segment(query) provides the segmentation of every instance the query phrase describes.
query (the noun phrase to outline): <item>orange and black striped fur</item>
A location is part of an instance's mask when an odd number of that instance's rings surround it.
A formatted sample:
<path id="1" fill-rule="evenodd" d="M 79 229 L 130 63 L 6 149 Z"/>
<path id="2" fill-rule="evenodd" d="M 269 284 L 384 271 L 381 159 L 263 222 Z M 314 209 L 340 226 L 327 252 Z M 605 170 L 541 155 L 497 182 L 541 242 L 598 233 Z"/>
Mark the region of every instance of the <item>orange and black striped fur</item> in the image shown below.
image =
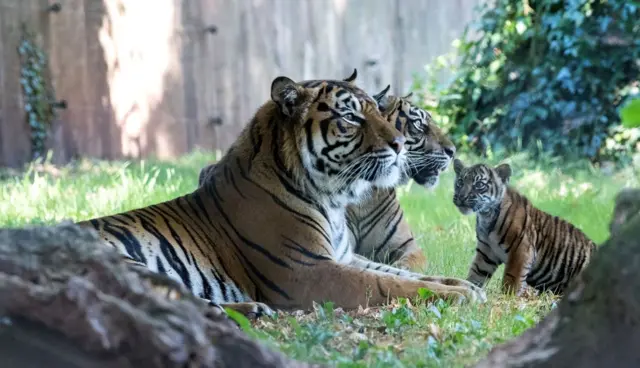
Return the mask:
<path id="1" fill-rule="evenodd" d="M 373 191 L 371 196 L 357 204 L 349 205 L 347 213 L 348 223 L 355 247 L 354 252 L 375 262 L 389 264 L 397 268 L 418 271 L 425 267 L 426 259 L 422 250 L 416 242 L 405 218 L 394 189 L 381 188 Z M 407 166 L 401 184 L 406 183 L 411 178 L 418 184 L 427 188 L 433 188 L 437 185 L 440 173 L 447 169 L 456 151 L 455 146 L 434 122 L 429 113 L 409 102 L 410 94 L 404 97 L 384 96 L 386 89 L 374 96 L 387 119 L 396 129 L 402 132 L 406 139 L 405 146 L 407 150 Z"/>
<path id="2" fill-rule="evenodd" d="M 418 271 L 425 266 L 426 260 L 423 252 L 415 241 L 393 188 L 375 189 L 359 203 L 348 206 L 347 213 L 347 222 L 355 254 L 376 262 L 370 266 L 378 268 L 380 263 L 407 270 Z M 384 95 L 389 91 L 388 87 L 373 97 L 378 103 L 379 108 L 394 127 L 403 133 L 406 139 L 405 146 L 407 150 L 407 164 L 400 184 L 405 184 L 411 177 L 417 183 L 427 188 L 434 188 L 437 184 L 440 173 L 448 167 L 455 153 L 455 146 L 435 123 L 428 112 L 413 105 L 409 100 L 412 94 L 402 97 Z M 199 175 L 199 186 L 203 185 L 208 174 L 216 164 L 212 164 L 202 169 Z"/>
<path id="3" fill-rule="evenodd" d="M 493 168 L 483 164 L 477 164 L 466 168 L 460 160 L 454 159 L 455 185 L 453 200 L 455 205 L 463 214 L 476 213 L 476 233 L 477 243 L 476 254 L 466 279 L 481 287 L 490 279 L 499 265 L 504 263 L 505 267 L 502 285 L 503 292 L 520 294 L 527 284 L 540 291 L 547 290 L 561 295 L 570 282 L 587 266 L 596 248 L 596 244 L 592 241 L 578 228 L 564 220 L 535 208 L 529 200 L 508 185 L 512 170 L 508 164 L 502 164 Z"/>
<path id="4" fill-rule="evenodd" d="M 346 206 L 357 202 L 374 187 L 388 188 L 397 185 L 405 159 L 404 136 L 386 122 L 373 99 L 354 84 L 355 74 L 349 81 L 317 80 L 296 83 L 287 77 L 278 77 L 271 84 L 271 99 L 262 106 L 225 155 L 210 172 L 204 185 L 193 192 L 166 202 L 115 215 L 89 220 L 82 223 L 98 230 L 103 238 L 132 261 L 180 281 L 196 295 L 224 306 L 245 310 L 276 308 L 309 308 L 316 302 L 331 301 L 344 308 L 381 304 L 394 297 L 413 297 L 422 286 L 433 291 L 435 297 L 451 297 L 471 300 L 486 299 L 481 289 L 469 286 L 467 282 L 452 286 L 407 275 L 399 275 L 364 269 L 352 263 L 354 258 L 346 228 Z"/>

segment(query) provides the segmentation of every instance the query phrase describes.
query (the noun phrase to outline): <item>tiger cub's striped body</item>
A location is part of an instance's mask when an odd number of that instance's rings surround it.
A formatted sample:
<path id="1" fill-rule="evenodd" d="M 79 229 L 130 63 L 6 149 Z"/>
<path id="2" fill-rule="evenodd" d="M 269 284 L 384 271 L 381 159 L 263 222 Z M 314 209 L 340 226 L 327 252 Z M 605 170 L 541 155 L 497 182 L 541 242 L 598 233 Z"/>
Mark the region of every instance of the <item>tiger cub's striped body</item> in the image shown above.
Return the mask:
<path id="1" fill-rule="evenodd" d="M 515 293 L 519 295 L 527 283 L 539 291 L 547 290 L 559 294 L 563 293 L 567 286 L 588 264 L 596 249 L 596 244 L 591 240 L 578 228 L 564 220 L 535 208 L 529 200 L 508 185 L 511 169 L 507 163 L 492 168 L 482 164 L 467 167 L 457 158 L 454 162 L 454 170 L 456 175 L 453 202 L 463 214 L 476 213 L 476 233 L 477 243 L 476 254 L 468 274 L 467 280 L 482 288 L 500 264 L 505 264 L 502 288 L 505 293 Z"/>
<path id="2" fill-rule="evenodd" d="M 365 270 L 355 263 L 346 223 L 346 206 L 357 202 L 373 187 L 390 188 L 398 184 L 405 158 L 404 137 L 385 120 L 373 99 L 353 83 L 356 73 L 350 81 L 316 80 L 297 83 L 285 77 L 278 77 L 272 82 L 271 99 L 262 106 L 225 155 L 210 171 L 203 185 L 191 193 L 167 202 L 119 214 L 86 221 L 81 224 L 96 228 L 105 240 L 133 262 L 166 274 L 187 286 L 194 294 L 220 304 L 235 303 L 230 307 L 261 305 L 286 309 L 311 307 L 314 302 L 333 301 L 338 307 L 349 308 L 386 303 L 390 298 L 415 296 L 419 288 L 431 289 L 436 297 L 462 297 L 472 301 L 485 299 L 483 292 L 463 279 L 456 285 L 449 285 L 422 275 Z"/>

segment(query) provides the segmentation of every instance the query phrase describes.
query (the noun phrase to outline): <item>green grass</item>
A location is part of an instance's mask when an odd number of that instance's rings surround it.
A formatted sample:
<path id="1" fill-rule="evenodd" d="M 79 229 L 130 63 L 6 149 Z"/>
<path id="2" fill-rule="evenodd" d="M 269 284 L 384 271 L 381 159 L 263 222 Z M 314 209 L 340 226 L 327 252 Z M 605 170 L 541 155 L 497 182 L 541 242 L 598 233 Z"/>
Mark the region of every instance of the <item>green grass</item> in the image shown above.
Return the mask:
<path id="1" fill-rule="evenodd" d="M 297 359 L 318 362 L 329 362 L 344 367 L 461 367 L 470 365 L 482 358 L 492 346 L 514 337 L 533 325 L 555 305 L 555 299 L 547 295 L 518 298 L 507 298 L 500 295 L 497 287 L 502 276 L 502 266 L 488 286 L 489 302 L 483 305 L 453 306 L 441 301 L 429 305 L 419 298 L 412 301 L 400 300 L 385 308 L 368 308 L 346 312 L 327 304 L 318 307 L 311 313 L 279 313 L 275 320 L 264 319 L 253 322 L 249 332 Z M 71 166 L 56 168 L 45 165 L 34 165 L 25 174 L 0 173 L 0 226 L 13 227 L 31 224 L 51 224 L 66 219 L 79 220 L 118 212 L 155 203 L 187 193 L 196 187 L 199 169 L 213 160 L 213 156 L 196 153 L 172 163 L 163 162 L 109 163 L 98 161 L 83 161 Z M 599 244 L 607 238 L 609 221 L 615 195 L 623 186 L 638 186 L 638 176 L 632 172 L 620 172 L 606 178 L 584 164 L 561 170 L 546 164 L 531 163 L 524 157 L 512 157 L 511 162 L 514 170 L 513 185 L 529 197 L 539 208 L 567 219 L 582 229 Z M 474 249 L 474 216 L 461 216 L 451 202 L 453 173 L 448 169 L 435 191 L 427 191 L 414 185 L 400 189 L 400 198 L 408 220 L 429 260 L 425 273 L 465 277 Z"/>

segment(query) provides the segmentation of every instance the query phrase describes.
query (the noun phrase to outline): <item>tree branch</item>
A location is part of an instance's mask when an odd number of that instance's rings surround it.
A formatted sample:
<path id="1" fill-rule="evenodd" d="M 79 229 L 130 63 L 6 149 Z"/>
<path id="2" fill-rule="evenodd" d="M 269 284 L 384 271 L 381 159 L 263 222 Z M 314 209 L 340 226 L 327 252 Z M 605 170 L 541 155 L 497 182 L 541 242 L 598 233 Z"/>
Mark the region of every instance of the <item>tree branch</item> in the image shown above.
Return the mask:
<path id="1" fill-rule="evenodd" d="M 0 355 L 23 366 L 28 362 L 38 361 L 39 357 L 34 351 L 46 352 L 57 361 L 49 362 L 45 366 L 110 367 L 226 367 L 305 367 L 310 365 L 293 361 L 251 339 L 223 314 L 207 305 L 171 279 L 125 263 L 114 250 L 101 244 L 95 232 L 65 222 L 59 226 L 0 230 L 0 315 L 9 316 L 8 324 L 0 325 Z"/>

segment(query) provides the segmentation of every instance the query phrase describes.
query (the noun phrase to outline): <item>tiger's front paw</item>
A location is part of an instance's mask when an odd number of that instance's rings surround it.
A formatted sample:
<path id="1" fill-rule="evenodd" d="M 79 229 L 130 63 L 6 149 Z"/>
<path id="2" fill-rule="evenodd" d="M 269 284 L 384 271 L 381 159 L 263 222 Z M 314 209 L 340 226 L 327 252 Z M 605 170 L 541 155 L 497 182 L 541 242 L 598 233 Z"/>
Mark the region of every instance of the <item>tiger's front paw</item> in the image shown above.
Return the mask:
<path id="1" fill-rule="evenodd" d="M 453 278 L 445 278 L 444 283 L 448 285 L 464 287 L 470 289 L 476 296 L 478 301 L 483 303 L 487 301 L 486 293 L 482 288 L 478 286 L 473 283 L 463 279 Z"/>
<path id="2" fill-rule="evenodd" d="M 470 288 L 462 287 L 457 287 L 455 291 L 445 293 L 445 298 L 451 299 L 452 295 L 454 304 L 458 304 L 473 303 L 471 304 L 480 303 L 485 303 L 487 300 L 486 294 L 483 289 L 475 290 Z"/>
<path id="3" fill-rule="evenodd" d="M 467 286 L 469 291 L 468 294 L 471 296 L 470 301 L 474 302 L 475 303 L 483 303 L 487 302 L 487 298 L 486 293 L 483 289 L 472 284 Z"/>
<path id="4" fill-rule="evenodd" d="M 439 283 L 443 285 L 453 286 L 467 291 L 459 291 L 466 295 L 464 295 L 466 299 L 469 299 L 469 301 L 483 303 L 487 301 L 486 292 L 481 288 L 469 281 L 462 279 L 457 278 L 443 277 L 425 276 L 420 279 L 424 281 Z"/>
<path id="5" fill-rule="evenodd" d="M 254 302 L 252 307 L 245 314 L 248 318 L 252 318 L 256 319 L 264 316 L 273 317 L 275 313 L 270 307 L 263 303 L 258 302 Z"/>
<path id="6" fill-rule="evenodd" d="M 246 317 L 250 319 L 255 319 L 266 316 L 272 317 L 275 313 L 270 307 L 263 303 L 257 302 L 245 302 L 241 303 L 235 303 L 225 304 L 224 307 L 227 308 L 232 309 L 242 314 Z"/>

